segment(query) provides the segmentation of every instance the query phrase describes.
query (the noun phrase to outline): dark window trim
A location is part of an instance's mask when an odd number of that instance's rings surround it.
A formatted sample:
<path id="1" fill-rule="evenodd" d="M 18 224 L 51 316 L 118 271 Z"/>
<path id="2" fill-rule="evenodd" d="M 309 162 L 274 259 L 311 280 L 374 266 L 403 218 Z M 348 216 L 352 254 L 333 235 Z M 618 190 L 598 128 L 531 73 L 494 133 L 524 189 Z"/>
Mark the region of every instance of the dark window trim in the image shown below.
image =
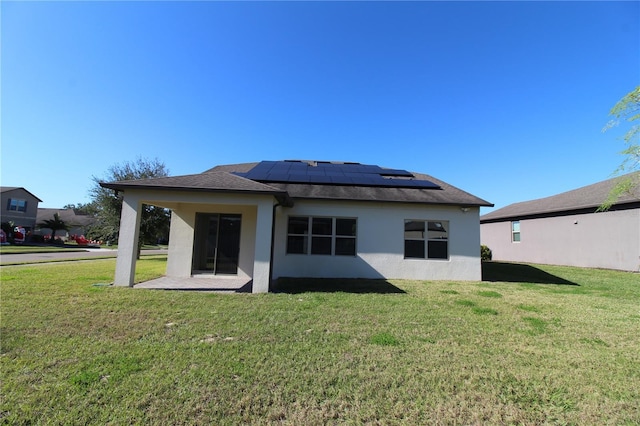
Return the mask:
<path id="1" fill-rule="evenodd" d="M 287 217 L 287 235 L 285 253 L 288 255 L 302 255 L 325 256 L 357 257 L 357 217 L 326 216 L 291 215 Z M 314 219 L 331 219 L 331 233 L 321 234 L 313 233 L 313 223 Z M 348 235 L 338 234 L 337 220 L 353 220 L 355 223 L 355 235 Z M 307 229 L 305 233 L 290 233 L 289 228 L 290 220 L 293 218 L 307 220 Z M 345 241 L 343 240 L 353 240 L 353 253 L 344 254 L 342 253 L 337 253 L 336 247 L 338 240 Z M 305 238 L 305 246 L 302 252 L 291 252 L 289 246 L 291 238 Z M 323 246 L 320 244 L 321 240 L 330 240 L 330 253 L 314 253 L 314 247 L 318 250 Z M 316 241 L 316 245 L 314 246 L 314 240 Z"/>
<path id="2" fill-rule="evenodd" d="M 27 200 L 23 199 L 13 198 L 8 198 L 7 205 L 7 211 L 18 212 L 19 212 L 23 213 L 27 211 L 27 207 L 28 203 Z"/>
<path id="3" fill-rule="evenodd" d="M 426 219 L 405 219 L 404 222 L 405 225 L 403 233 L 407 232 L 406 229 L 406 224 L 409 222 L 420 222 L 424 223 L 424 230 L 421 237 L 404 237 L 404 260 L 423 260 L 446 261 L 450 260 L 449 240 L 450 226 L 450 220 Z M 446 238 L 429 238 L 429 223 L 434 223 L 436 222 L 446 224 Z M 438 251 L 436 246 L 440 246 L 442 242 L 446 243 L 446 257 L 439 257 L 431 256 L 428 254 Z M 415 256 L 407 256 L 407 248 L 412 245 L 413 245 L 419 255 Z M 415 243 L 413 244 L 407 242 L 416 242 L 416 241 L 424 243 L 421 248 L 417 248 Z"/>

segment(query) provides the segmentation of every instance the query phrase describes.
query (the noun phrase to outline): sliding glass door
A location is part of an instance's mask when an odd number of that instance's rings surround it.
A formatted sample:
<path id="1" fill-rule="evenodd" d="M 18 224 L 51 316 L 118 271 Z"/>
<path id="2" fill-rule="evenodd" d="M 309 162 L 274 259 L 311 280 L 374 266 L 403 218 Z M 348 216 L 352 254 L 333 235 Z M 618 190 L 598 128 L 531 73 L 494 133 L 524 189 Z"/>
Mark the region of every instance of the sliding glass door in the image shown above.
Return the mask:
<path id="1" fill-rule="evenodd" d="M 241 215 L 235 214 L 197 213 L 196 216 L 192 273 L 237 274 L 240 244 Z"/>

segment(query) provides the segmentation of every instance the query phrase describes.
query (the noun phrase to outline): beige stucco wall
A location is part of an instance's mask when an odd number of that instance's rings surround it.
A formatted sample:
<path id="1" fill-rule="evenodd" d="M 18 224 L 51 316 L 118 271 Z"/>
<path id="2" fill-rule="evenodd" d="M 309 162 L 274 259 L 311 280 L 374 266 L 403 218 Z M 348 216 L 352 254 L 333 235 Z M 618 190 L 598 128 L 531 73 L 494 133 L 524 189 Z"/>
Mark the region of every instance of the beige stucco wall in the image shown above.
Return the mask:
<path id="1" fill-rule="evenodd" d="M 615 269 L 631 271 L 640 271 L 640 209 L 625 210 L 524 220 L 520 220 L 521 242 L 511 242 L 511 221 L 481 224 L 481 241 L 492 250 L 494 260 Z"/>
<path id="2" fill-rule="evenodd" d="M 472 208 L 465 212 L 459 207 L 444 207 L 412 204 L 361 202 L 297 201 L 293 208 L 277 208 L 274 253 L 274 278 L 283 277 L 387 278 L 433 280 L 481 280 L 479 221 L 479 208 Z M 355 257 L 343 256 L 286 254 L 286 246 L 288 217 L 296 215 L 357 218 L 357 253 Z M 404 219 L 446 220 L 450 223 L 449 242 L 449 260 L 418 259 L 404 259 Z"/>
<path id="3" fill-rule="evenodd" d="M 196 213 L 224 213 L 241 215 L 241 229 L 238 277 L 253 277 L 254 250 L 256 233 L 256 226 L 257 206 L 237 205 L 224 205 L 220 204 L 214 205 L 183 203 L 172 210 L 167 269 L 166 276 L 181 277 L 190 277 L 192 272 L 193 242 Z"/>
<path id="4" fill-rule="evenodd" d="M 238 277 L 253 278 L 253 292 L 268 292 L 271 237 L 271 227 L 273 208 L 275 201 L 274 197 L 270 195 L 258 195 L 191 193 L 170 193 L 157 195 L 153 203 L 172 209 L 172 218 L 169 245 L 169 252 L 166 276 L 189 277 L 192 271 L 193 239 L 196 213 L 223 213 L 240 214 L 242 219 L 238 273 Z"/>

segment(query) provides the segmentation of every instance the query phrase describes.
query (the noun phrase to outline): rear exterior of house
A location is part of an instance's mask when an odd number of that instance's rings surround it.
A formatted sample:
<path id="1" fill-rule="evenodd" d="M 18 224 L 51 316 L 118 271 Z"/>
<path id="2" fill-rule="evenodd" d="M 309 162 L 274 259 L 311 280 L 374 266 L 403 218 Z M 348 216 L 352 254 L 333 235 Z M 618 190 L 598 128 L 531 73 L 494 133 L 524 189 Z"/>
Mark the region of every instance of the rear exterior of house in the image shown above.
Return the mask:
<path id="1" fill-rule="evenodd" d="M 274 277 L 361 278 L 381 279 L 386 278 L 429 280 L 481 280 L 481 273 L 478 258 L 480 245 L 478 229 L 478 208 L 463 212 L 459 206 L 428 206 L 405 203 L 389 203 L 346 201 L 325 201 L 301 200 L 289 209 L 276 216 L 274 231 Z"/>
<path id="2" fill-rule="evenodd" d="M 1 199 L 0 205 L 2 210 L 1 219 L 2 222 L 13 222 L 15 226 L 24 228 L 28 232 L 35 230 L 38 207 L 38 203 L 43 201 L 22 187 L 0 187 Z"/>
<path id="3" fill-rule="evenodd" d="M 510 205 L 481 217 L 481 242 L 492 250 L 494 260 L 613 269 L 636 272 L 640 270 L 640 199 L 634 192 L 625 194 L 606 212 L 595 212 L 607 198 L 610 191 L 619 179 L 637 179 L 639 175 L 633 174 L 618 178 L 611 179 L 554 196 Z"/>
<path id="4" fill-rule="evenodd" d="M 308 161 L 265 161 L 258 163 L 219 166 L 197 175 L 105 183 L 103 186 L 125 192 L 115 284 L 131 286 L 135 267 L 135 244 L 141 204 L 151 204 L 168 208 L 172 211 L 166 276 L 181 277 L 228 275 L 252 279 L 254 292 L 268 292 L 271 281 L 283 277 L 481 280 L 479 250 L 479 208 L 490 203 L 427 175 L 352 163 L 336 163 Z"/>

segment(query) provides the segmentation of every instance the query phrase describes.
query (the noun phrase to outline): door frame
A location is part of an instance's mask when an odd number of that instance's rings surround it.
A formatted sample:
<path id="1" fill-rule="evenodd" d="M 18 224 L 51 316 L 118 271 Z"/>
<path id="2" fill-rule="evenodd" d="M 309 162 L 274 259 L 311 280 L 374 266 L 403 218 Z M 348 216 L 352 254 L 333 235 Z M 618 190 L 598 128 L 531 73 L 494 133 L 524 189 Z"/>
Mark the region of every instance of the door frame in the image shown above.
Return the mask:
<path id="1" fill-rule="evenodd" d="M 192 260 L 191 271 L 191 275 L 238 275 L 242 226 L 242 214 L 234 213 L 197 212 L 195 217 Z M 235 233 L 227 234 L 221 238 L 221 223 L 224 217 L 233 219 L 238 221 L 238 228 Z M 231 251 L 231 263 L 235 267 L 233 272 L 227 271 L 223 272 L 219 272 L 220 262 L 223 254 L 228 254 L 229 247 Z M 209 238 L 212 234 L 210 227 L 212 217 L 216 217 L 216 229 L 213 236 L 215 240 L 213 249 L 211 246 L 212 243 Z M 225 237 L 231 237 L 232 246 L 221 249 L 221 240 L 229 240 Z M 205 268 L 209 262 L 213 264 L 212 268 Z M 204 269 L 200 267 L 202 264 L 206 265 Z"/>

